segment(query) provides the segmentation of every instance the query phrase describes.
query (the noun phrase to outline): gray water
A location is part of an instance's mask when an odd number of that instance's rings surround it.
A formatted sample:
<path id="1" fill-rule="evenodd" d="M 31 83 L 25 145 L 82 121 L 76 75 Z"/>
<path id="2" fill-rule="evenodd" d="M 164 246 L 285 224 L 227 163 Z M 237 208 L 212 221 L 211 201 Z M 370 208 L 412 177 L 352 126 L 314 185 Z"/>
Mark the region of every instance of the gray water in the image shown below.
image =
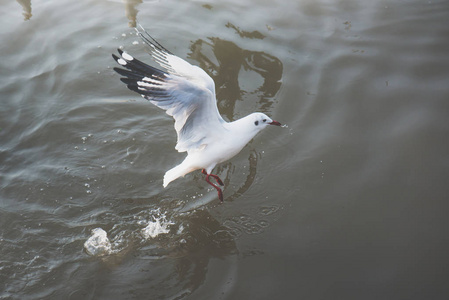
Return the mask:
<path id="1" fill-rule="evenodd" d="M 0 299 L 448 299 L 449 295 L 449 120 L 449 1 L 311 1 L 235 1 L 42 1 L 1 1 L 0 36 Z M 219 109 L 226 120 L 234 120 L 259 110 L 289 127 L 265 129 L 236 157 L 214 169 L 225 182 L 223 205 L 198 170 L 162 188 L 163 173 L 184 159 L 184 155 L 175 151 L 176 135 L 170 117 L 126 88 L 112 68 L 116 65 L 110 56 L 120 47 L 146 62 L 152 61 L 132 28 L 138 21 L 169 50 L 206 70 L 216 82 Z M 96 228 L 108 235 L 103 249 L 91 243 Z"/>

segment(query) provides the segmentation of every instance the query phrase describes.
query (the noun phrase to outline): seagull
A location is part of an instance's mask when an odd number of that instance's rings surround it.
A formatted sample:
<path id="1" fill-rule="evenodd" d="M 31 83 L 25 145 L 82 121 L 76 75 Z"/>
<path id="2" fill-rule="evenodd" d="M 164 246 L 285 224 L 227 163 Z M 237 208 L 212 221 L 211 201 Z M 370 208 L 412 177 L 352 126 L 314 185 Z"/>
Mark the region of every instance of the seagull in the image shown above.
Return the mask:
<path id="1" fill-rule="evenodd" d="M 223 202 L 223 190 L 217 185 L 224 186 L 223 181 L 216 175 L 211 173 L 215 166 L 228 160 L 240 152 L 245 146 L 258 133 L 269 125 L 282 126 L 279 122 L 273 120 L 263 113 L 256 112 L 232 122 L 228 122 L 223 119 L 218 111 L 215 93 L 215 85 L 213 79 L 201 68 L 191 64 L 170 52 L 160 44 L 140 25 L 141 29 L 135 28 L 137 33 L 150 49 L 149 53 L 152 57 L 164 70 L 159 69 L 144 63 L 124 51 L 118 49 L 119 56 L 112 54 L 113 58 L 122 67 L 113 69 L 122 76 L 121 81 L 125 83 L 129 89 L 136 92 L 174 118 L 174 127 L 177 133 L 177 143 L 175 149 L 179 152 L 187 152 L 187 156 L 182 163 L 167 171 L 164 176 L 163 183 L 164 189 L 172 181 L 193 171 L 201 169 L 207 183 L 217 190 L 219 201 Z M 211 182 L 211 177 L 216 183 Z"/>

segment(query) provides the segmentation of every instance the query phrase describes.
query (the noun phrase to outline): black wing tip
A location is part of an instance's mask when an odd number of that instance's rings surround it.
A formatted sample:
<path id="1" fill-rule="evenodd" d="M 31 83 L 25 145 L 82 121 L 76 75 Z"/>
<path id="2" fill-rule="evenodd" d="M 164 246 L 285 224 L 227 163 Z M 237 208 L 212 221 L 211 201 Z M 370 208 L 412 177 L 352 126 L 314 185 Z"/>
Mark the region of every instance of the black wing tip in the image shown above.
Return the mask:
<path id="1" fill-rule="evenodd" d="M 113 70 L 117 72 L 125 71 L 126 70 L 116 67 L 114 67 Z"/>
<path id="2" fill-rule="evenodd" d="M 114 60 L 118 62 L 118 59 L 120 59 L 124 51 L 118 48 L 117 49 L 118 52 L 120 56 L 119 58 L 117 55 L 113 53 L 112 56 L 114 59 Z"/>
<path id="3" fill-rule="evenodd" d="M 145 75 L 129 71 L 121 68 L 115 67 L 112 69 L 119 74 L 123 76 L 127 76 L 128 78 L 132 77 L 139 78 L 143 78 L 144 76 Z"/>
<path id="4" fill-rule="evenodd" d="M 120 78 L 121 81 L 129 86 L 132 82 L 133 83 L 137 84 L 136 82 L 138 81 L 134 80 L 133 80 L 129 78 Z"/>

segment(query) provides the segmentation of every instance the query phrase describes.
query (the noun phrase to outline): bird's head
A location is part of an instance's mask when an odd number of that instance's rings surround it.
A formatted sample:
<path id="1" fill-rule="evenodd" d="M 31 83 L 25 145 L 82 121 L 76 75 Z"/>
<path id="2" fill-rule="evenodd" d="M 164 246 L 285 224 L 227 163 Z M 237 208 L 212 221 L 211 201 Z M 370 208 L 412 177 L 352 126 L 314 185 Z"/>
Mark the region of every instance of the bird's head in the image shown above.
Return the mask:
<path id="1" fill-rule="evenodd" d="M 281 123 L 278 122 L 273 120 L 269 117 L 263 113 L 254 113 L 250 116 L 252 116 L 252 120 L 254 127 L 260 130 L 264 128 L 268 125 L 272 125 L 281 126 Z"/>
<path id="2" fill-rule="evenodd" d="M 257 113 L 253 113 L 246 117 L 248 124 L 247 122 L 246 128 L 250 130 L 254 134 L 256 134 L 262 130 L 269 125 L 273 125 L 280 126 L 282 125 L 278 122 L 273 120 L 269 117 L 263 113 L 255 112 Z"/>
<path id="3" fill-rule="evenodd" d="M 269 117 L 263 113 L 255 112 L 245 117 L 233 122 L 229 123 L 235 132 L 241 132 L 241 136 L 248 138 L 252 138 L 261 131 L 269 125 L 282 126 L 279 122 L 273 120 Z M 247 142 L 250 140 L 246 141 Z"/>

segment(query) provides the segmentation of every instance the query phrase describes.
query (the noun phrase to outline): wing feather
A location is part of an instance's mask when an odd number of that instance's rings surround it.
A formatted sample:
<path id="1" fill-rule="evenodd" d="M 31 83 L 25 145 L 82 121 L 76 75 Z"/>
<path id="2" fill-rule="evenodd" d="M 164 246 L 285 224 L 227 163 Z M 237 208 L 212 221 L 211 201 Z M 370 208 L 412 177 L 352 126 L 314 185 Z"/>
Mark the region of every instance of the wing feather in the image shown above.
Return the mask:
<path id="1" fill-rule="evenodd" d="M 113 68 L 116 72 L 123 76 L 120 80 L 125 83 L 129 89 L 138 93 L 153 104 L 166 111 L 166 113 L 174 118 L 175 122 L 174 126 L 178 136 L 176 148 L 179 152 L 192 151 L 203 148 L 215 139 L 217 131 L 225 130 L 223 126 L 224 121 L 219 114 L 216 102 L 214 81 L 203 70 L 191 64 L 172 54 L 145 32 L 139 32 L 140 37 L 152 48 L 151 54 L 156 62 L 160 64 L 166 71 L 161 70 L 144 63 L 119 49 L 120 57 L 112 55 L 119 65 L 127 69 Z"/>
<path id="2" fill-rule="evenodd" d="M 205 87 L 215 94 L 215 84 L 212 78 L 201 68 L 192 65 L 186 61 L 170 52 L 158 42 L 139 24 L 140 29 L 136 27 L 135 30 L 142 39 L 149 47 L 149 53 L 157 63 L 171 74 L 174 74 L 185 78 L 197 84 Z"/>

